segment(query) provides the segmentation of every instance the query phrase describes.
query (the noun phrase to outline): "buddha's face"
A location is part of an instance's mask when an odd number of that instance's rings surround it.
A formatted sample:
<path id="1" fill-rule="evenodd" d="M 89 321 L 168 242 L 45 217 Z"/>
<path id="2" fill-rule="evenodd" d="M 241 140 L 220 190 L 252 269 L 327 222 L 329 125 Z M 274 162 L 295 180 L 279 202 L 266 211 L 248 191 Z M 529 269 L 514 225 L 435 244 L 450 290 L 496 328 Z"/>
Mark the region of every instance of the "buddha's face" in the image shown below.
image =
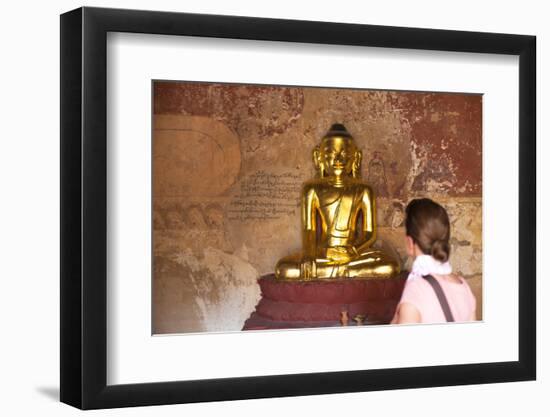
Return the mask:
<path id="1" fill-rule="evenodd" d="M 325 173 L 329 176 L 336 176 L 351 175 L 352 173 L 353 165 L 357 156 L 357 149 L 354 143 L 351 139 L 343 137 L 331 137 L 323 139 L 320 148 L 320 163 L 323 165 Z"/>

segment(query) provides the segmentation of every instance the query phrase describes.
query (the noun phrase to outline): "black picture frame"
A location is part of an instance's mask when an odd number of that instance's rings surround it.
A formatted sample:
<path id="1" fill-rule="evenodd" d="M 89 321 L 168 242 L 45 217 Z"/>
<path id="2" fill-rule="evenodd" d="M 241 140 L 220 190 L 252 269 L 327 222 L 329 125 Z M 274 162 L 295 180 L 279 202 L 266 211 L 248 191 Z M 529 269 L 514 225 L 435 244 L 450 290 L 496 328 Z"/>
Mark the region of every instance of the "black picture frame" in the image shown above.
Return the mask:
<path id="1" fill-rule="evenodd" d="M 536 38 L 532 36 L 273 19 L 96 8 L 85 7 L 61 15 L 61 306 L 60 310 L 61 330 L 61 401 L 82 409 L 89 409 L 336 393 L 532 380 L 536 378 L 536 72 Z M 107 183 L 106 40 L 108 32 L 121 32 L 329 44 L 515 55 L 519 57 L 519 293 L 519 361 L 506 362 L 264 376 L 119 385 L 106 385 L 107 367 Z"/>

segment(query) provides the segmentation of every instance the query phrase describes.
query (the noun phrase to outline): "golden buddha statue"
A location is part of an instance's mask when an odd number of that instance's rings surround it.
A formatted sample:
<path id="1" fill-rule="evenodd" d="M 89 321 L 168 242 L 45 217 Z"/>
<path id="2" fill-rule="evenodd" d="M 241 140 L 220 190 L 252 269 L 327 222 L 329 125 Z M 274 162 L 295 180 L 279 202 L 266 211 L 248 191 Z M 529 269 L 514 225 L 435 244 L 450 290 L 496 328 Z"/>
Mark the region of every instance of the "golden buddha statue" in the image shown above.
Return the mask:
<path id="1" fill-rule="evenodd" d="M 302 192 L 302 252 L 283 257 L 276 265 L 276 278 L 282 280 L 290 280 L 353 279 L 374 279 L 389 278 L 399 273 L 399 262 L 381 250 L 370 247 L 376 241 L 375 206 L 373 191 L 360 177 L 362 153 L 357 147 L 353 138 L 342 124 L 334 124 L 318 146 L 313 151 L 313 159 L 318 175 L 316 179 L 305 182 Z"/>

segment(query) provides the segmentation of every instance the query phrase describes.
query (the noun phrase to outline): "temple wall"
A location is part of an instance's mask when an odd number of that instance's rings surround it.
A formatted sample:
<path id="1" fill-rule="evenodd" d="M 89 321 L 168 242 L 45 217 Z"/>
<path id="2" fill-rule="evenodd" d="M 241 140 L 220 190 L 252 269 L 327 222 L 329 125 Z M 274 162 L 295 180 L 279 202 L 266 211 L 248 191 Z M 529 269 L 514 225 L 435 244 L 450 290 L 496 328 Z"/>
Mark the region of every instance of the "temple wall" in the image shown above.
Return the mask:
<path id="1" fill-rule="evenodd" d="M 363 153 L 362 176 L 376 192 L 378 234 L 377 244 L 396 254 L 405 269 L 411 265 L 404 248 L 403 212 L 408 200 L 417 197 L 430 197 L 447 208 L 452 222 L 451 259 L 454 269 L 468 279 L 481 307 L 482 279 L 482 101 L 481 95 L 398 92 L 163 82 L 155 82 L 154 87 L 153 148 L 153 325 L 155 333 L 239 330 L 259 299 L 258 276 L 272 272 L 277 259 L 300 249 L 300 189 L 302 182 L 315 176 L 311 151 L 333 123 L 342 122 L 355 139 Z"/>

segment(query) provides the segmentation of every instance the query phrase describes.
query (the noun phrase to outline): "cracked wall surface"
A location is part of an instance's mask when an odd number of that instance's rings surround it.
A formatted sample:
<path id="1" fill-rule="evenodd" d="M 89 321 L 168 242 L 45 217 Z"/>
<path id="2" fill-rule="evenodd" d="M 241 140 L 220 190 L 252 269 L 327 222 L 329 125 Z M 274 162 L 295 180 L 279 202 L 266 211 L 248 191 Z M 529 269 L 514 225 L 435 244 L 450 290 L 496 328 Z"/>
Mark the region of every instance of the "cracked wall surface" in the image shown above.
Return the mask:
<path id="1" fill-rule="evenodd" d="M 482 96 L 475 94 L 428 93 L 205 83 L 171 82 L 154 82 L 153 102 L 153 333 L 173 333 L 240 330 L 260 297 L 256 278 L 272 271 L 278 259 L 300 249 L 300 211 L 299 202 L 301 183 L 315 175 L 310 152 L 333 123 L 343 123 L 354 137 L 363 154 L 362 175 L 375 191 L 377 204 L 378 244 L 398 254 L 404 269 L 411 265 L 404 248 L 404 207 L 414 197 L 431 197 L 448 209 L 452 225 L 451 259 L 454 269 L 468 280 L 478 300 L 478 318 L 481 318 L 482 264 Z"/>

